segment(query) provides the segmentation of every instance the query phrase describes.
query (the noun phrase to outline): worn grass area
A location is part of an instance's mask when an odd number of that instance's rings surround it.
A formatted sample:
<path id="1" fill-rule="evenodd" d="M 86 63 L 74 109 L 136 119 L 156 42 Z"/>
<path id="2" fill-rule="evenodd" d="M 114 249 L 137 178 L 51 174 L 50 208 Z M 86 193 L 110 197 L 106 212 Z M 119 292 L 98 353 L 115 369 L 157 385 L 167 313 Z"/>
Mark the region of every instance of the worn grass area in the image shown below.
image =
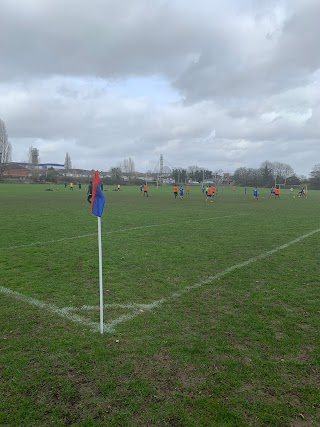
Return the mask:
<path id="1" fill-rule="evenodd" d="M 171 188 L 150 188 L 149 198 L 140 197 L 139 188 L 124 188 L 120 193 L 108 188 L 105 192 L 107 203 L 102 219 L 105 314 L 105 323 L 112 326 L 112 332 L 101 335 L 89 327 L 99 323 L 97 220 L 89 212 L 84 189 L 45 191 L 46 185 L 10 185 L 0 184 L 0 219 L 1 223 L 0 260 L 1 273 L 0 286 L 0 426 L 211 426 L 290 426 L 320 426 L 319 285 L 320 192 L 309 191 L 307 199 L 298 199 L 283 191 L 280 200 L 269 199 L 267 189 L 261 190 L 259 203 L 252 201 L 251 188 L 246 196 L 239 187 L 234 195 L 228 187 L 219 192 L 213 203 L 206 202 L 199 187 L 192 187 L 190 196 L 174 200 Z M 54 312 L 67 307 L 67 318 Z"/>

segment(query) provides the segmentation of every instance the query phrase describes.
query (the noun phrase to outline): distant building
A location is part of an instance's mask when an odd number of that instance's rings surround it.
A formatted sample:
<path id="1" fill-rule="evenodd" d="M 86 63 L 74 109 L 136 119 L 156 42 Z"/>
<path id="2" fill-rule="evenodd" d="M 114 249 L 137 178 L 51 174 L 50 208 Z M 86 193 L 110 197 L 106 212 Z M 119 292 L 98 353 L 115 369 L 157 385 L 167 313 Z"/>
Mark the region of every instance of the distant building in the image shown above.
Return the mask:
<path id="1" fill-rule="evenodd" d="M 38 165 L 39 161 L 39 150 L 37 148 L 31 147 L 30 148 L 29 159 L 32 164 L 37 165 Z"/>
<path id="2" fill-rule="evenodd" d="M 2 174 L 3 177 L 5 178 L 24 179 L 31 175 L 29 169 L 25 168 L 9 168 L 11 169 L 4 170 Z"/>

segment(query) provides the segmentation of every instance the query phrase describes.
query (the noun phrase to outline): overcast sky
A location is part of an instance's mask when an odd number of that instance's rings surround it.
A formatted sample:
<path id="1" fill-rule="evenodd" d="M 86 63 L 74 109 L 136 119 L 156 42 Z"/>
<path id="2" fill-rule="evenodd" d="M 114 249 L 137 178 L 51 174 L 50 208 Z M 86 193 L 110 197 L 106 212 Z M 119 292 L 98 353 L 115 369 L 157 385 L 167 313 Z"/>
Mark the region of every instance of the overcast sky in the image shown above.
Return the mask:
<path id="1" fill-rule="evenodd" d="M 164 165 L 171 167 L 187 167 L 193 165 L 231 173 L 238 167 L 258 167 L 265 160 L 282 162 L 291 165 L 297 174 L 308 176 L 314 165 L 320 162 L 320 0 L 130 0 L 0 0 L 0 117 L 6 124 L 13 151 L 13 161 L 27 160 L 29 146 L 39 148 L 41 162 L 64 162 L 67 151 L 75 168 L 108 170 L 129 157 L 133 158 L 137 170 L 142 172 L 159 168 L 159 156 L 163 153 Z"/>

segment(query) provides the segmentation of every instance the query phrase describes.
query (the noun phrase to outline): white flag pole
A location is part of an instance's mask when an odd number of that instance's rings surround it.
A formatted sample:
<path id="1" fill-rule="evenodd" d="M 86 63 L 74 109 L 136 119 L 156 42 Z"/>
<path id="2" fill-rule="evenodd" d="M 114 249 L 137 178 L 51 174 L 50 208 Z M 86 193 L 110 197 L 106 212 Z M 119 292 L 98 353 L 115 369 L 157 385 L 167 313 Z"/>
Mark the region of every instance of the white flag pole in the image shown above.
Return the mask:
<path id="1" fill-rule="evenodd" d="M 101 232 L 101 217 L 98 216 L 98 236 L 99 256 L 99 279 L 100 299 L 100 333 L 103 334 L 103 324 L 104 326 L 103 319 L 103 293 L 102 272 L 102 253 Z"/>

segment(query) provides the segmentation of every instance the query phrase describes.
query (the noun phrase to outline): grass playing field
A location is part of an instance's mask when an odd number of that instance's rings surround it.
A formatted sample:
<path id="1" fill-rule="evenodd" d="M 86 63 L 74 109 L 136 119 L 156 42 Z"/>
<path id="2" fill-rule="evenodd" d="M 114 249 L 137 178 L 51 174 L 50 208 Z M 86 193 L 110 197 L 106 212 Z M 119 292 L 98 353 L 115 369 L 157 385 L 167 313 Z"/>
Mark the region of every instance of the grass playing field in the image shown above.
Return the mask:
<path id="1" fill-rule="evenodd" d="M 252 188 L 245 196 L 242 188 L 220 190 L 212 203 L 206 202 L 199 187 L 193 187 L 183 200 L 173 198 L 172 187 L 162 188 L 149 187 L 149 198 L 141 196 L 138 187 L 125 187 L 118 193 L 110 187 L 104 193 L 107 200 L 102 222 L 105 335 L 99 334 L 99 284 L 97 218 L 91 214 L 86 199 L 86 189 L 70 191 L 61 186 L 0 184 L 0 340 L 0 426 L 82 426 L 206 426 L 210 427 L 283 426 L 320 426 L 320 304 L 320 223 L 320 191 L 309 191 L 306 200 L 282 191 L 280 200 L 269 199 L 269 189 L 260 190 L 260 202 L 252 201 Z"/>

